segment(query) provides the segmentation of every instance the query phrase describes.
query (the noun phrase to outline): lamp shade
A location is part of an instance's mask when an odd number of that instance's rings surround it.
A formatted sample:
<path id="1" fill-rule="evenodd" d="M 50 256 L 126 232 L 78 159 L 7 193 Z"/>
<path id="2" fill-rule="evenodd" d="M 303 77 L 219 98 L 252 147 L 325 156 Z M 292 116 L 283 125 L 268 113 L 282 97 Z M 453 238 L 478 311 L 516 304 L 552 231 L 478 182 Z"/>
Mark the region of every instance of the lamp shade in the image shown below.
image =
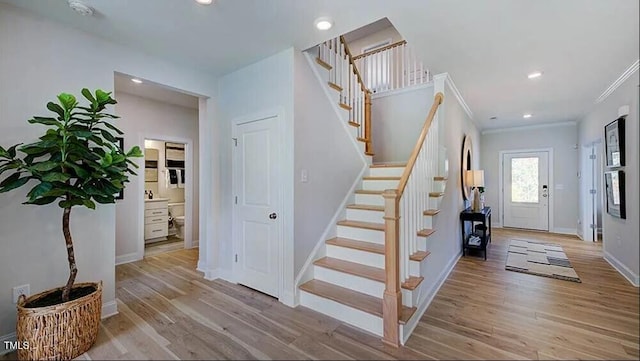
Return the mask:
<path id="1" fill-rule="evenodd" d="M 467 186 L 476 187 L 484 187 L 484 171 L 482 170 L 470 170 L 466 171 L 466 178 Z"/>

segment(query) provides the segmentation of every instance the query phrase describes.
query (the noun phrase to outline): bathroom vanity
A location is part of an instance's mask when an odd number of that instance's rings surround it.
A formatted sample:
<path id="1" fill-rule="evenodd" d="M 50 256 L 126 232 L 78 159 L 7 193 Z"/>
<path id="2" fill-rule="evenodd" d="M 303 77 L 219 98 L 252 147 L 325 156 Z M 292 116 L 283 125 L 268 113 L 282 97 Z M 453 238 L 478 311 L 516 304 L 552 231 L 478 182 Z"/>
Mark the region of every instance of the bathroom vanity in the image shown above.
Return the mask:
<path id="1" fill-rule="evenodd" d="M 144 216 L 145 220 L 144 235 L 145 243 L 149 243 L 159 241 L 166 240 L 168 233 L 168 203 L 169 199 L 165 198 L 159 198 L 155 199 L 145 199 L 145 211 Z"/>

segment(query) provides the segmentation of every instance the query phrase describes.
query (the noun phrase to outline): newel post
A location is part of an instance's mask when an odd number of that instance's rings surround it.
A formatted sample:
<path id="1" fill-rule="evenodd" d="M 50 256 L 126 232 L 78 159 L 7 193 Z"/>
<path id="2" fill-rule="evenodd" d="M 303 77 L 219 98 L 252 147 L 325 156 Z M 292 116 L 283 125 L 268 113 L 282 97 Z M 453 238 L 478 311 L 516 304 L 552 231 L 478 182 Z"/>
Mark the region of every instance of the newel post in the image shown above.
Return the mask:
<path id="1" fill-rule="evenodd" d="M 364 118 L 365 116 L 364 123 L 365 121 L 364 128 L 364 138 L 366 139 L 365 148 L 365 152 L 368 156 L 373 154 L 371 133 L 371 104 L 372 106 L 371 93 L 367 90 L 364 91 L 365 97 L 365 111 Z"/>
<path id="2" fill-rule="evenodd" d="M 397 189 L 390 189 L 383 192 L 385 207 L 384 215 L 385 225 L 385 289 L 383 297 L 383 342 L 391 346 L 396 347 L 400 346 L 399 331 L 399 320 L 401 315 L 402 299 L 399 276 L 399 198 Z"/>

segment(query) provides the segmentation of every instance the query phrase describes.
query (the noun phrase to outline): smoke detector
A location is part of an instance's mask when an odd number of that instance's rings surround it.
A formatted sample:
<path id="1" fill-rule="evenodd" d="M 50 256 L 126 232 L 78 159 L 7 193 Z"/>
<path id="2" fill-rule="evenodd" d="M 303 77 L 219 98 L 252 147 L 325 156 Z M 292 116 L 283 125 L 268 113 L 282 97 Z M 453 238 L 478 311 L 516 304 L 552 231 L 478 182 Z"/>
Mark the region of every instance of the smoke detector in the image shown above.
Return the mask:
<path id="1" fill-rule="evenodd" d="M 69 7 L 77 13 L 84 16 L 92 16 L 94 13 L 94 9 L 89 6 L 78 0 L 68 0 L 68 3 Z"/>

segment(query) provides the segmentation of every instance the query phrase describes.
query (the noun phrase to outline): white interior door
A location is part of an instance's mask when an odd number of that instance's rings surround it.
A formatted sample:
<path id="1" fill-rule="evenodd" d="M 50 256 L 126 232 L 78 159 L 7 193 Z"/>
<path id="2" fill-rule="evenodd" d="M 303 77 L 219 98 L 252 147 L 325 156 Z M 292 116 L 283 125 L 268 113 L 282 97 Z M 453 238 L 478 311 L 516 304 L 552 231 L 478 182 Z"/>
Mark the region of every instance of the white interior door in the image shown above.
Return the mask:
<path id="1" fill-rule="evenodd" d="M 234 160 L 233 164 L 234 178 L 234 219 L 233 223 L 235 256 L 234 271 L 237 282 L 276 297 L 279 297 L 278 281 L 279 277 L 280 254 L 279 249 L 281 233 L 279 212 L 282 208 L 281 203 L 279 173 L 280 162 L 278 148 L 278 117 L 274 116 L 242 123 L 234 124 Z"/>
<path id="2" fill-rule="evenodd" d="M 503 208 L 504 212 L 503 227 L 509 227 L 549 231 L 549 198 L 550 194 L 549 175 L 549 153 L 545 151 L 539 152 L 513 153 L 504 153 L 503 158 Z"/>

